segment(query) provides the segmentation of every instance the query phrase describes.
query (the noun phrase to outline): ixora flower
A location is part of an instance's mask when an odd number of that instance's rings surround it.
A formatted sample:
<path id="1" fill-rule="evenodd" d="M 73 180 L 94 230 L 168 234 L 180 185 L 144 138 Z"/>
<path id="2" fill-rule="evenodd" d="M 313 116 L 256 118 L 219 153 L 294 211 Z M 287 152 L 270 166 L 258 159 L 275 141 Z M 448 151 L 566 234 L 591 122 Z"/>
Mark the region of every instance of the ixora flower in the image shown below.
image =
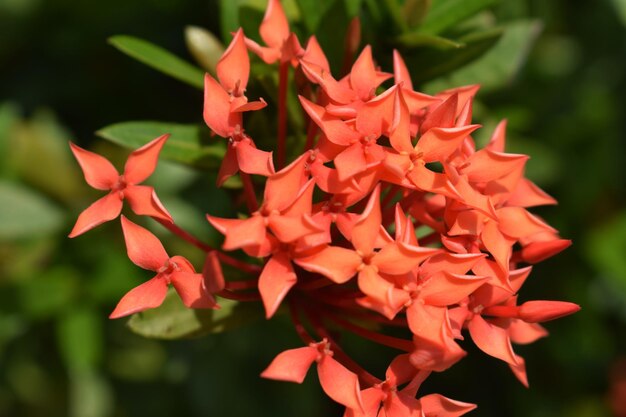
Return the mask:
<path id="1" fill-rule="evenodd" d="M 170 284 L 174 287 L 186 306 L 192 308 L 218 308 L 214 298 L 206 289 L 202 275 L 196 272 L 188 260 L 180 256 L 169 257 L 161 243 L 156 237 L 146 229 L 121 216 L 121 223 L 127 248 L 128 258 L 139 267 L 158 273 L 153 278 L 129 291 L 120 301 L 109 318 L 118 318 L 161 305 L 167 294 L 167 289 Z"/>
<path id="2" fill-rule="evenodd" d="M 157 138 L 131 153 L 125 165 L 124 172 L 120 175 L 109 161 L 101 156 L 81 148 L 70 142 L 70 147 L 82 169 L 87 183 L 94 188 L 100 190 L 109 190 L 108 194 L 95 202 L 81 213 L 69 237 L 76 237 L 103 223 L 117 218 L 121 212 L 123 200 L 127 200 L 133 211 L 138 214 L 150 216 L 172 222 L 171 216 L 161 203 L 152 186 L 138 185 L 145 180 L 154 172 L 160 151 L 169 135 L 165 134 Z"/>
<path id="3" fill-rule="evenodd" d="M 431 96 L 413 90 L 409 69 L 398 51 L 393 51 L 393 74 L 382 71 L 375 62 L 372 46 L 365 46 L 343 78 L 335 78 L 322 48 L 314 37 L 308 39 L 304 50 L 289 25 L 279 0 L 270 0 L 259 32 L 267 47 L 249 40 L 239 28 L 217 65 L 217 78 L 205 75 L 203 119 L 211 131 L 229 142 L 217 176 L 220 187 L 230 176 L 239 175 L 242 191 L 231 191 L 238 210 L 225 218 L 207 214 L 207 221 L 225 237 L 221 250 L 208 245 L 176 225 L 150 186 L 138 185 L 152 173 L 167 134 L 131 153 L 121 176 L 105 158 L 70 144 L 90 186 L 110 192 L 83 211 L 70 235 L 74 237 L 118 216 L 126 199 L 135 214 L 150 217 L 207 254 L 200 274 L 185 257 L 168 255 L 160 241 L 152 233 L 122 216 L 121 222 L 129 260 L 157 275 L 123 295 L 110 317 L 119 318 L 161 305 L 171 284 L 188 308 L 218 308 L 217 296 L 241 302 L 262 302 L 267 320 L 286 311 L 303 345 L 280 352 L 261 374 L 262 378 L 301 383 L 314 363 L 321 387 L 328 397 L 345 407 L 344 417 L 458 417 L 476 408 L 475 404 L 449 399 L 440 394 L 418 395 L 420 387 L 432 372 L 443 372 L 468 355 L 457 341 L 470 338 L 481 351 L 506 363 L 521 384 L 528 385 L 524 359 L 513 351 L 513 344 L 528 344 L 548 335 L 541 323 L 575 313 L 581 307 L 565 301 L 523 300 L 523 286 L 534 265 L 562 251 L 572 243 L 528 209 L 557 202 L 523 175 L 528 156 L 505 152 L 505 121 L 499 124 L 486 147 L 478 150 L 472 135 L 481 126 L 472 122 L 472 108 L 478 85 L 458 87 Z M 262 99 L 249 102 L 245 92 L 250 78 L 250 51 L 268 65 L 278 65 L 277 135 L 258 142 L 274 149 L 259 149 L 244 127 L 244 116 L 273 107 Z M 395 350 L 383 378 L 371 374 L 351 357 L 337 336 L 342 331 Z M 303 114 L 306 131 L 287 134 L 289 114 Z M 290 104 L 301 107 L 287 112 L 289 87 L 299 95 Z M 234 279 L 227 273 L 234 268 L 244 279 Z M 353 57 L 354 41 L 350 40 L 346 56 Z"/>

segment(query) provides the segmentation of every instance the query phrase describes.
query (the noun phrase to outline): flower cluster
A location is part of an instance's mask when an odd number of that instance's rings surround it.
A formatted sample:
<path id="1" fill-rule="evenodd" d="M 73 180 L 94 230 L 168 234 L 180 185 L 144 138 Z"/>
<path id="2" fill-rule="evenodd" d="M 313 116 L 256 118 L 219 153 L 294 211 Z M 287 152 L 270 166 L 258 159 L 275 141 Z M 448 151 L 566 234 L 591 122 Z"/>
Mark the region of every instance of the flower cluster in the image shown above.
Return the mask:
<path id="1" fill-rule="evenodd" d="M 105 158 L 71 145 L 90 186 L 111 192 L 83 212 L 70 236 L 76 236 L 119 215 L 124 199 L 136 214 L 150 216 L 208 253 L 201 275 L 181 256 L 170 257 L 154 235 L 122 216 L 122 225 L 130 259 L 140 267 L 156 272 L 155 277 L 124 295 L 110 318 L 117 318 L 160 305 L 171 283 L 186 306 L 194 308 L 219 308 L 214 295 L 245 301 L 261 300 L 269 320 L 283 304 L 305 346 L 282 351 L 261 374 L 266 378 L 301 383 L 314 362 L 322 389 L 332 399 L 346 407 L 345 417 L 461 416 L 476 406 L 434 394 L 417 398 L 417 390 L 430 373 L 444 371 L 467 354 L 457 343 L 467 333 L 480 350 L 507 363 L 516 377 L 527 386 L 524 359 L 515 353 L 511 343 L 526 344 L 548 335 L 540 323 L 578 311 L 578 305 L 557 301 L 517 301 L 518 294 L 533 265 L 565 249 L 571 243 L 526 208 L 552 203 L 556 201 L 523 176 L 527 155 L 505 153 L 505 122 L 500 123 L 487 146 L 477 150 L 471 134 L 481 126 L 472 123 L 472 103 L 479 86 L 460 87 L 431 96 L 415 91 L 401 54 L 394 50 L 393 73 L 382 72 L 375 64 L 370 46 L 364 48 L 343 79 L 335 79 L 322 49 L 313 36 L 303 48 L 289 26 L 279 0 L 271 0 L 259 30 L 266 47 L 246 38 L 240 28 L 217 65 L 216 78 L 205 75 L 204 120 L 213 133 L 227 140 L 227 150 L 217 177 L 220 185 L 234 174 L 240 176 L 249 213 L 246 218 L 223 218 L 207 215 L 208 220 L 225 238 L 222 250 L 212 248 L 177 227 L 150 187 L 138 185 L 154 171 L 159 151 L 168 137 L 164 135 L 132 153 L 121 177 Z M 279 62 L 277 155 L 257 147 L 244 128 L 243 113 L 259 111 L 268 105 L 262 98 L 251 102 L 246 95 L 250 69 L 249 50 L 269 65 Z M 338 328 L 399 351 L 382 379 L 368 373 L 345 352 L 335 334 Z M 290 70 L 294 72 L 301 107 L 309 123 L 303 150 L 294 150 L 287 142 L 287 94 Z M 240 269 L 251 277 L 244 281 L 225 280 L 221 265 Z M 301 153 L 287 165 L 287 148 L 290 154 Z M 259 186 L 263 184 L 262 201 L 256 200 Z M 230 256 L 223 252 L 241 250 L 240 255 Z"/>

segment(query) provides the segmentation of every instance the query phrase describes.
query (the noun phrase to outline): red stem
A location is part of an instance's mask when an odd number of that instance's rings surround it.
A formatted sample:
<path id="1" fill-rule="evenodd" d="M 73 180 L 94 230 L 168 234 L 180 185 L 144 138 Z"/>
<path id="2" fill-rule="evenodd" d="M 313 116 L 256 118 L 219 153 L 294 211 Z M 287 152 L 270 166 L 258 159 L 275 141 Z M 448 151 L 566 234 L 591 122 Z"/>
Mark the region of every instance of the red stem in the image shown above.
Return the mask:
<path id="1" fill-rule="evenodd" d="M 288 305 L 289 305 L 290 316 L 292 321 L 295 329 L 299 336 L 306 345 L 316 342 L 313 338 L 308 332 L 300 320 L 298 316 L 297 306 L 290 297 Z"/>
<path id="2" fill-rule="evenodd" d="M 311 323 L 320 337 L 326 338 L 331 345 L 335 358 L 341 362 L 347 367 L 357 374 L 364 382 L 373 385 L 380 383 L 380 380 L 368 372 L 346 354 L 337 342 L 332 337 L 328 331 L 323 325 L 318 317 L 313 312 L 306 308 L 305 312 Z"/>
<path id="3" fill-rule="evenodd" d="M 354 324 L 333 314 L 325 313 L 325 316 L 336 323 L 340 326 L 364 338 L 389 347 L 408 352 L 414 350 L 414 346 L 412 342 L 407 340 L 381 334 L 374 332 L 370 330 Z"/>
<path id="4" fill-rule="evenodd" d="M 254 188 L 250 175 L 246 173 L 240 171 L 239 173 L 242 181 L 246 198 L 246 202 L 250 213 L 255 213 L 258 209 L 258 203 L 256 198 L 256 194 Z"/>
<path id="5" fill-rule="evenodd" d="M 252 280 L 231 281 L 227 281 L 224 287 L 228 290 L 232 290 L 234 291 L 239 290 L 254 289 L 258 287 L 258 279 L 250 279 Z"/>
<path id="6" fill-rule="evenodd" d="M 155 217 L 151 217 L 158 222 L 171 232 L 186 241 L 198 248 L 206 252 L 215 251 L 221 261 L 245 272 L 258 273 L 261 271 L 261 267 L 256 265 L 252 265 L 236 259 L 229 256 L 207 244 L 201 241 L 197 238 L 179 227 L 173 223 Z"/>
<path id="7" fill-rule="evenodd" d="M 279 66 L 279 89 L 278 96 L 279 94 L 278 111 L 278 132 L 277 155 L 277 169 L 279 170 L 285 166 L 286 156 L 286 145 L 287 123 L 287 95 L 289 62 L 281 62 Z"/>
<path id="8" fill-rule="evenodd" d="M 223 298 L 239 301 L 258 301 L 261 299 L 259 293 L 236 293 L 227 289 L 224 289 L 217 293 L 217 295 Z"/>

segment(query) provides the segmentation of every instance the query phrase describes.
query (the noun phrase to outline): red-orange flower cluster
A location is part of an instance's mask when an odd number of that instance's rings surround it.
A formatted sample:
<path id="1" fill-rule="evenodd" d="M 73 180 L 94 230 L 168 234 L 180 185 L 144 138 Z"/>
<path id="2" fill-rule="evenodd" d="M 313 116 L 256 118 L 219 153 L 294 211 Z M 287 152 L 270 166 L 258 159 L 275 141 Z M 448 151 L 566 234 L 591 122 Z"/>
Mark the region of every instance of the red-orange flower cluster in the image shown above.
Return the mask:
<path id="1" fill-rule="evenodd" d="M 249 257 L 262 260 L 262 268 L 204 245 L 176 227 L 150 188 L 136 185 L 152 173 L 164 136 L 133 153 L 121 177 L 103 158 L 71 145 L 90 185 L 112 192 L 84 211 L 71 235 L 75 236 L 119 214 L 122 199 L 128 199 L 134 212 L 159 218 L 164 225 L 208 252 L 202 278 L 184 258 L 168 256 L 154 235 L 122 217 L 122 225 L 131 261 L 158 274 L 123 297 L 111 317 L 119 317 L 160 305 L 170 282 L 188 307 L 216 308 L 214 295 L 242 300 L 261 299 L 268 319 L 285 303 L 305 346 L 281 352 L 263 373 L 263 377 L 300 383 L 315 362 L 321 386 L 329 397 L 346 407 L 345 417 L 460 416 L 476 407 L 435 394 L 416 399 L 418 388 L 432 371 L 444 371 L 467 354 L 457 343 L 466 331 L 482 351 L 507 363 L 517 378 L 527 386 L 524 359 L 514 352 L 512 343 L 528 344 L 548 334 L 539 323 L 579 311 L 578 305 L 557 301 L 516 301 L 533 264 L 554 255 L 571 244 L 527 208 L 556 201 L 523 176 L 527 155 L 505 153 L 505 121 L 497 127 L 487 147 L 477 150 L 471 134 L 481 126 L 472 123 L 472 103 L 479 86 L 461 87 L 432 96 L 414 91 L 408 70 L 400 54 L 395 50 L 393 73 L 382 72 L 375 64 L 370 46 L 365 47 L 346 76 L 335 80 L 324 53 L 313 36 L 304 49 L 290 29 L 279 0 L 271 0 L 259 32 L 267 47 L 246 39 L 240 28 L 217 66 L 217 80 L 207 74 L 205 80 L 204 120 L 215 134 L 228 140 L 228 148 L 217 179 L 219 184 L 239 172 L 250 212 L 246 218 L 220 218 L 208 215 L 208 221 L 225 236 L 223 251 L 241 250 Z M 287 167 L 280 160 L 275 170 L 271 151 L 259 150 L 244 128 L 242 113 L 264 109 L 265 100 L 249 102 L 245 94 L 250 68 L 248 48 L 268 64 L 279 61 L 281 90 L 285 88 L 290 67 L 297 72 L 299 99 L 309 122 L 306 147 Z M 349 357 L 330 330 L 339 328 L 401 351 L 390 363 L 384 378 L 374 377 Z M 249 281 L 224 280 L 222 262 L 253 275 Z M 279 92 L 279 129 L 286 130 L 286 96 Z M 263 201 L 258 203 L 251 174 L 264 179 Z M 406 338 L 385 334 L 386 327 L 405 328 Z M 276 150 L 284 156 L 285 134 L 279 132 Z"/>

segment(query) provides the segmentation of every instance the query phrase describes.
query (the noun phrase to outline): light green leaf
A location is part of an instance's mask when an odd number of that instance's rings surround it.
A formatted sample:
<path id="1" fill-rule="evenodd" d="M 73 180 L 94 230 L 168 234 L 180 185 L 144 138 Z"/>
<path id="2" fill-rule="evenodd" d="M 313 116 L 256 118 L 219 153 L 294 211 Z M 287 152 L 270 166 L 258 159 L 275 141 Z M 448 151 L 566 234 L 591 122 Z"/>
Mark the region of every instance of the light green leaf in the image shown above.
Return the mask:
<path id="1" fill-rule="evenodd" d="M 531 48 L 540 33 L 542 26 L 540 22 L 535 20 L 525 20 L 507 24 L 504 28 L 504 33 L 495 46 L 481 57 L 472 63 L 437 81 L 427 87 L 428 90 L 434 90 L 438 91 L 453 86 L 481 83 L 482 91 L 495 89 L 510 83 L 524 63 Z"/>
<path id="2" fill-rule="evenodd" d="M 185 29 L 185 41 L 188 49 L 198 63 L 206 70 L 215 76 L 216 72 L 216 65 L 223 54 L 225 50 L 224 46 L 214 34 L 203 28 L 196 26 L 187 26 Z"/>
<path id="3" fill-rule="evenodd" d="M 45 236 L 55 232 L 64 225 L 64 213 L 55 205 L 39 194 L 25 187 L 5 181 L 0 181 L 0 240 L 5 240 Z"/>
<path id="4" fill-rule="evenodd" d="M 113 414 L 113 406 L 115 402 L 113 398 L 113 393 L 108 381 L 96 371 L 92 370 L 71 370 L 69 374 L 69 417 L 105 417 Z"/>
<path id="5" fill-rule="evenodd" d="M 204 71 L 190 63 L 180 58 L 166 50 L 147 41 L 135 37 L 124 35 L 117 35 L 108 39 L 109 43 L 122 52 L 153 68 L 199 89 L 203 89 L 204 85 Z"/>
<path id="6" fill-rule="evenodd" d="M 96 132 L 99 136 L 118 144 L 133 149 L 137 149 L 160 135 L 167 133 L 171 135 L 162 150 L 160 156 L 164 158 L 200 168 L 213 169 L 220 165 L 226 150 L 225 140 L 210 137 L 208 130 L 193 124 L 180 124 L 163 122 L 141 121 L 132 121 L 119 123 L 105 127 Z"/>
<path id="7" fill-rule="evenodd" d="M 221 308 L 217 310 L 207 309 L 189 309 L 185 307 L 175 291 L 170 289 L 166 298 L 162 305 L 158 308 L 149 310 L 133 315 L 128 322 L 130 329 L 136 333 L 145 337 L 161 339 L 175 339 L 198 336 L 209 333 L 219 333 L 240 326 L 263 316 L 262 312 L 257 303 L 241 303 L 225 299 L 219 299 L 218 302 Z"/>
<path id="8" fill-rule="evenodd" d="M 497 3 L 500 0 L 439 0 L 433 2 L 432 7 L 419 28 L 420 32 L 434 34 L 438 34 L 460 22 L 474 15 L 484 9 Z"/>

